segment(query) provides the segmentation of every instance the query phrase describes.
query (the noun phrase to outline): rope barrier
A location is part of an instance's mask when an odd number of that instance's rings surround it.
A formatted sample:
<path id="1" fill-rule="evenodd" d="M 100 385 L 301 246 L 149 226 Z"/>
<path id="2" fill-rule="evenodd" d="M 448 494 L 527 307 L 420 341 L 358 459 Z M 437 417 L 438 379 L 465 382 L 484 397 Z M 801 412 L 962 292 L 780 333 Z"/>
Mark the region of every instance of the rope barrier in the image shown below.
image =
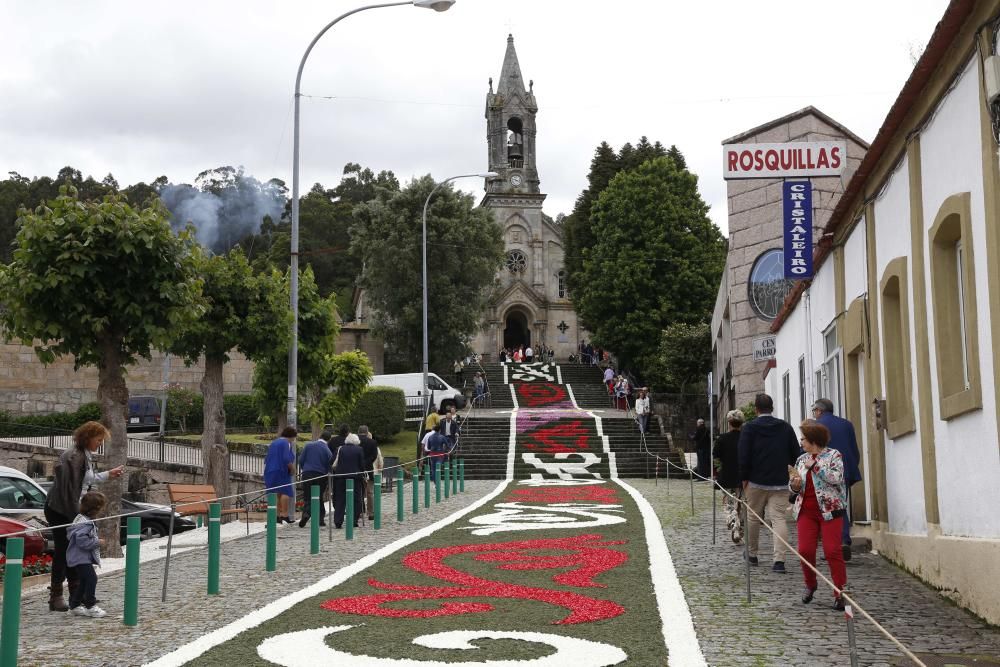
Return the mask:
<path id="1" fill-rule="evenodd" d="M 918 667 L 927 667 L 926 663 L 922 661 L 889 631 L 871 616 L 846 590 L 840 589 L 818 569 L 810 563 L 790 544 L 778 535 L 771 526 L 744 501 L 738 498 L 723 487 L 713 478 L 705 477 L 688 468 L 688 474 L 695 476 L 704 481 L 712 482 L 713 490 L 717 488 L 734 501 L 743 505 L 744 511 L 752 515 L 771 533 L 773 538 L 779 541 L 821 580 L 825 584 L 829 586 L 837 595 L 841 597 L 865 618 Z M 647 441 L 644 433 L 640 432 L 643 449 L 647 456 L 651 456 L 660 461 L 664 462 L 670 467 L 682 471 L 685 470 L 668 459 L 659 456 L 649 450 Z"/>

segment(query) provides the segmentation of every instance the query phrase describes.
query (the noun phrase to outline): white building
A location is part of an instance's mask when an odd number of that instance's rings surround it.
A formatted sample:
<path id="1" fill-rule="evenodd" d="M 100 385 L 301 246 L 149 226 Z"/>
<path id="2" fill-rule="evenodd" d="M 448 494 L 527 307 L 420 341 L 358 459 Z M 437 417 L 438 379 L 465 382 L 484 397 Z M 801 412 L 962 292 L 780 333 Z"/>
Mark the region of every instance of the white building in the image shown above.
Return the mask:
<path id="1" fill-rule="evenodd" d="M 997 135 L 1000 107 L 989 102 L 983 65 L 995 52 L 1000 0 L 953 0 L 833 213 L 815 255 L 816 277 L 794 289 L 771 329 L 777 333 L 777 360 L 766 381 L 780 416 L 797 425 L 815 397 L 828 396 L 857 427 L 865 480 L 854 487 L 855 533 L 870 535 L 874 548 L 993 623 L 1000 623 L 1000 396 L 996 379 L 1000 369 L 1000 168 Z"/>

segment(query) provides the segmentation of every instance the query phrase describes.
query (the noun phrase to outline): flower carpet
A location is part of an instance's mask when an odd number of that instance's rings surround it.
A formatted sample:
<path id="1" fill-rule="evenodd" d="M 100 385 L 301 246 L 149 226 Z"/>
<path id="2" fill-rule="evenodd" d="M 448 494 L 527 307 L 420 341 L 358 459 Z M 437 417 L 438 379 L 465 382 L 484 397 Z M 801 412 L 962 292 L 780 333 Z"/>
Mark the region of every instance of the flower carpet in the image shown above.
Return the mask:
<path id="1" fill-rule="evenodd" d="M 416 667 L 430 665 L 477 667 L 648 665 L 696 666 L 705 664 L 659 523 L 647 502 L 617 475 L 600 417 L 578 408 L 552 364 L 512 364 L 507 370 L 517 407 L 511 411 L 507 478 L 491 493 L 470 506 L 383 549 L 301 591 L 286 596 L 151 663 L 157 667 L 180 664 L 303 667 L 339 664 L 366 667 Z"/>

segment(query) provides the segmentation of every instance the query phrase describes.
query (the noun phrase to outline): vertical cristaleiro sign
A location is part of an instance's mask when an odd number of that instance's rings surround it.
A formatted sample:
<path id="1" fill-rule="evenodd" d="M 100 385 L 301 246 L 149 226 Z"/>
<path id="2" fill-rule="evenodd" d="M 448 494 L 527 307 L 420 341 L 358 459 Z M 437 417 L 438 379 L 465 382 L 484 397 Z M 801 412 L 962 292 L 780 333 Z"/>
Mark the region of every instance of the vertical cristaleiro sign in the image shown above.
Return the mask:
<path id="1" fill-rule="evenodd" d="M 784 248 L 784 277 L 791 279 L 807 279 L 813 277 L 812 236 L 812 190 L 810 181 L 784 181 L 783 186 L 783 226 Z"/>

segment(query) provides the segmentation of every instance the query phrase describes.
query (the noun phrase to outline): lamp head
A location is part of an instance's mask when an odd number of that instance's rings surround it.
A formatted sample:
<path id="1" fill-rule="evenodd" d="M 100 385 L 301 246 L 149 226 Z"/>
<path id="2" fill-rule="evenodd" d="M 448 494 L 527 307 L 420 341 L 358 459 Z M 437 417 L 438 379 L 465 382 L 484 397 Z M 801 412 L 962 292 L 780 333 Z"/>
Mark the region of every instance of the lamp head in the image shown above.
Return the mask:
<path id="1" fill-rule="evenodd" d="M 431 9 L 438 12 L 443 12 L 448 10 L 451 6 L 455 4 L 456 0 L 413 0 L 413 5 L 417 7 Z"/>
<path id="2" fill-rule="evenodd" d="M 487 179 L 492 179 L 498 177 L 499 173 L 491 171 L 489 172 L 485 172 L 476 175 L 479 177 Z"/>

